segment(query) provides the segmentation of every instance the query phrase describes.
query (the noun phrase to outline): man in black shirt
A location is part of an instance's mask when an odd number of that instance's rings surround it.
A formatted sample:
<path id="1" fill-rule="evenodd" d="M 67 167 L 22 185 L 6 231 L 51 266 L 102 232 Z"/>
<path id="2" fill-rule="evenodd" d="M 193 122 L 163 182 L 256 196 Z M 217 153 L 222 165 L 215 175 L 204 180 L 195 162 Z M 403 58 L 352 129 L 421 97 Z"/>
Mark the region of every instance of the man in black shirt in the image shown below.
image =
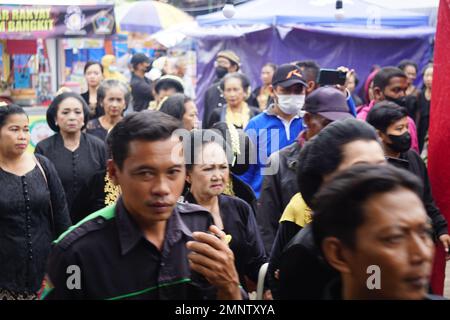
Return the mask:
<path id="1" fill-rule="evenodd" d="M 133 111 L 141 111 L 147 109 L 150 101 L 154 100 L 152 93 L 152 84 L 151 80 L 145 77 L 145 73 L 149 71 L 151 66 L 151 62 L 150 58 L 145 55 L 146 54 L 138 53 L 132 56 L 131 63 L 133 71 L 132 76 L 130 82 L 131 90 L 133 101 Z"/>
<path id="2" fill-rule="evenodd" d="M 226 103 L 220 84 L 221 79 L 227 74 L 239 71 L 240 67 L 240 59 L 233 51 L 229 50 L 225 50 L 219 52 L 216 57 L 215 66 L 216 78 L 213 83 L 208 89 L 205 94 L 202 122 L 204 129 L 208 121 L 213 110 L 218 107 L 223 107 Z"/>
<path id="3" fill-rule="evenodd" d="M 380 137 L 386 157 L 390 163 L 398 167 L 401 167 L 411 172 L 420 178 L 424 186 L 421 196 L 425 206 L 426 211 L 432 222 L 435 237 L 440 241 L 448 254 L 450 245 L 450 238 L 447 228 L 447 221 L 435 204 L 432 194 L 430 184 L 426 167 L 423 161 L 416 152 L 410 149 L 411 145 L 411 137 L 408 131 L 408 113 L 407 109 L 392 102 L 382 101 L 375 105 L 369 112 L 366 121 L 376 129 Z"/>
<path id="4" fill-rule="evenodd" d="M 321 251 L 328 264 L 340 274 L 336 280 L 331 280 L 325 288 L 323 298 L 334 300 L 435 300 L 444 298 L 427 295 L 432 268 L 434 248 L 432 237 L 432 229 L 421 199 L 421 184 L 417 177 L 406 171 L 389 165 L 379 166 L 359 164 L 338 174 L 318 192 L 312 228 L 315 244 Z"/>
<path id="5" fill-rule="evenodd" d="M 182 144 L 174 132 L 182 126 L 177 120 L 158 111 L 144 111 L 128 115 L 115 126 L 107 140 L 113 157 L 108 162 L 108 172 L 113 182 L 121 187 L 121 196 L 115 206 L 105 208 L 89 216 L 57 239 L 48 263 L 48 288 L 46 296 L 50 299 L 170 299 L 242 299 L 233 253 L 225 242 L 225 234 L 212 224 L 212 218 L 209 212 L 199 206 L 178 202 L 184 186 L 186 171 Z"/>

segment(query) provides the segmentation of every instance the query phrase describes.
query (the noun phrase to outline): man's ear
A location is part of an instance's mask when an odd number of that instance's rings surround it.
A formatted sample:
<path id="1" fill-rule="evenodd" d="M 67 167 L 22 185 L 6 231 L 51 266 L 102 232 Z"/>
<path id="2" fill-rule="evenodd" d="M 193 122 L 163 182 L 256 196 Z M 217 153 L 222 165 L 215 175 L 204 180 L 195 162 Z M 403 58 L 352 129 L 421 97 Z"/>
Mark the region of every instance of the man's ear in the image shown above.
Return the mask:
<path id="1" fill-rule="evenodd" d="M 308 129 L 309 128 L 311 127 L 311 122 L 312 118 L 310 113 L 307 112 L 304 114 L 303 121 Z"/>
<path id="2" fill-rule="evenodd" d="M 238 71 L 239 69 L 240 68 L 236 65 L 234 64 L 233 63 L 229 69 L 229 73 L 233 73 Z"/>
<path id="3" fill-rule="evenodd" d="M 374 87 L 373 90 L 374 98 L 377 102 L 378 101 L 384 100 L 384 95 L 382 89 L 378 87 Z"/>
<path id="4" fill-rule="evenodd" d="M 351 273 L 351 269 L 349 263 L 349 249 L 344 246 L 340 240 L 334 237 L 326 237 L 322 242 L 322 250 L 326 260 L 329 264 L 341 274 L 346 273 Z"/>
<path id="5" fill-rule="evenodd" d="M 377 131 L 378 136 L 379 136 L 381 141 L 385 143 L 390 143 L 390 140 L 387 134 L 377 129 L 376 131 Z"/>
<path id="6" fill-rule="evenodd" d="M 305 91 L 306 95 L 307 95 L 314 91 L 316 88 L 316 82 L 314 81 L 309 81 L 307 82 L 306 93 Z"/>
<path id="7" fill-rule="evenodd" d="M 185 179 L 187 183 L 192 184 L 191 181 L 192 181 L 189 171 L 186 171 L 186 177 Z"/>
<path id="8" fill-rule="evenodd" d="M 107 162 L 107 172 L 110 179 L 113 183 L 115 185 L 119 185 L 117 174 L 119 170 L 117 167 L 117 166 L 112 159 L 108 159 Z"/>

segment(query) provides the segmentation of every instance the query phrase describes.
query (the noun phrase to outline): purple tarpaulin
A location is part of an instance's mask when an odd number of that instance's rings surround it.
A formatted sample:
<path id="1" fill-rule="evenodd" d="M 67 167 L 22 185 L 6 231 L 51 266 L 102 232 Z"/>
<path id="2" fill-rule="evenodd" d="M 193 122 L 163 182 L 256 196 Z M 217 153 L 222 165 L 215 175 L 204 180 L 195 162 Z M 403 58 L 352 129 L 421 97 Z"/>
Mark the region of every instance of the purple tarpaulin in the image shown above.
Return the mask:
<path id="1" fill-rule="evenodd" d="M 220 35 L 194 35 L 197 39 L 197 55 L 198 59 L 197 74 L 197 102 L 200 112 L 200 119 L 203 112 L 204 93 L 214 80 L 214 62 L 216 54 L 221 50 L 228 49 L 235 51 L 241 57 L 241 70 L 250 78 L 253 89 L 261 83 L 259 77 L 261 67 L 267 62 L 272 62 L 278 64 L 291 62 L 297 60 L 315 60 L 324 68 L 335 68 L 339 66 L 347 66 L 356 70 L 361 84 L 369 72 L 372 65 L 377 64 L 381 66 L 394 65 L 406 58 L 416 61 L 421 67 L 427 63 L 432 56 L 431 36 L 433 32 L 426 28 L 420 33 L 387 34 L 377 39 L 366 35 L 354 35 L 327 33 L 320 29 L 296 28 L 286 28 L 267 27 L 266 29 L 256 28 L 254 32 L 249 32 L 234 38 L 220 39 Z"/>

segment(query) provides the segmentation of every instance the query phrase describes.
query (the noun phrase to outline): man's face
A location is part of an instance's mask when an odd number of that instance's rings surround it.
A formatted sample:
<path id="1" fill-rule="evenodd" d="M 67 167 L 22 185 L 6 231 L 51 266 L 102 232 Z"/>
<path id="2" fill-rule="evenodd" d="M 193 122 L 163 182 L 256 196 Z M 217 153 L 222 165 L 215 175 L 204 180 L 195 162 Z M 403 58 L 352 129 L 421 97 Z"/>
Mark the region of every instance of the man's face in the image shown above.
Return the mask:
<path id="1" fill-rule="evenodd" d="M 407 115 L 405 117 L 393 123 L 387 128 L 385 133 L 379 133 L 380 137 L 385 144 L 391 144 L 392 142 L 388 135 L 400 136 L 407 132 L 408 132 L 408 128 L 409 124 Z"/>
<path id="2" fill-rule="evenodd" d="M 223 57 L 218 57 L 215 64 L 216 66 L 220 66 L 228 70 L 228 73 L 236 72 L 237 70 L 235 66 L 235 65 L 232 64 L 231 61 Z"/>
<path id="3" fill-rule="evenodd" d="M 121 170 L 112 160 L 108 164 L 108 170 L 111 177 L 115 183 L 120 185 L 122 192 L 122 197 L 126 208 L 133 217 L 139 221 L 143 221 L 147 224 L 151 224 L 167 220 L 170 216 L 183 190 L 185 178 L 185 166 L 183 152 L 179 141 L 175 136 L 165 140 L 149 142 L 149 141 L 138 140 L 130 141 L 128 155 Z"/>
<path id="4" fill-rule="evenodd" d="M 318 134 L 325 127 L 333 121 L 331 120 L 330 120 L 318 114 L 313 114 L 306 112 L 303 119 L 308 129 L 308 134 L 309 138 L 311 138 Z"/>
<path id="5" fill-rule="evenodd" d="M 274 97 L 276 100 L 276 96 L 279 95 L 300 95 L 305 93 L 305 89 L 303 85 L 301 84 L 294 84 L 294 85 L 287 87 L 286 88 L 278 85 L 274 88 L 275 97 Z"/>
<path id="6" fill-rule="evenodd" d="M 383 92 L 381 92 L 380 88 L 376 87 L 374 89 L 375 100 L 378 101 L 382 101 L 387 99 L 387 97 L 394 99 L 402 98 L 402 97 L 406 96 L 406 91 L 408 87 L 408 83 L 407 78 L 401 77 L 394 77 L 390 79 L 389 83 L 385 88 Z"/>
<path id="7" fill-rule="evenodd" d="M 137 67 L 138 70 L 145 73 L 148 72 L 151 64 L 148 62 L 145 62 L 138 64 Z"/>
<path id="8" fill-rule="evenodd" d="M 371 196 L 364 206 L 365 214 L 365 221 L 357 230 L 355 236 L 355 249 L 346 248 L 342 251 L 348 262 L 348 273 L 343 276 L 349 279 L 351 286 L 361 299 L 423 299 L 428 289 L 428 282 L 431 274 L 434 250 L 433 242 L 431 236 L 432 229 L 422 202 L 416 194 L 409 190 L 403 188 Z M 367 270 L 368 266 L 378 266 L 380 271 L 380 289 L 369 289 L 367 285 L 368 276 Z"/>

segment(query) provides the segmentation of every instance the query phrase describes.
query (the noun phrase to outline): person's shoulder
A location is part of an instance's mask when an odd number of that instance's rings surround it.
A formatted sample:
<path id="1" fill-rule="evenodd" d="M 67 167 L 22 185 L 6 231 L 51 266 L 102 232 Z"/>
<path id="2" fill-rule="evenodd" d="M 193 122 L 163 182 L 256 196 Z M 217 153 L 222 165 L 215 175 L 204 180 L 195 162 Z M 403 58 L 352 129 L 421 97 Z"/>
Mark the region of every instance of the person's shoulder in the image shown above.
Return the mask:
<path id="1" fill-rule="evenodd" d="M 35 153 L 34 155 L 39 163 L 40 164 L 46 169 L 47 172 L 50 165 L 51 167 L 53 164 L 47 157 L 39 153 Z"/>
<path id="2" fill-rule="evenodd" d="M 264 127 L 268 126 L 266 125 L 269 119 L 270 121 L 270 117 L 266 112 L 262 112 L 257 115 L 253 117 L 249 120 L 248 127 L 251 123 L 253 127 L 258 128 Z"/>
<path id="3" fill-rule="evenodd" d="M 72 247 L 76 244 L 78 245 L 82 245 L 90 240 L 90 236 L 106 228 L 109 224 L 108 222 L 115 218 L 115 206 L 108 206 L 98 211 L 93 213 L 82 220 L 76 224 L 70 227 L 55 240 L 53 244 L 64 251 Z"/>
<path id="4" fill-rule="evenodd" d="M 404 153 L 409 162 L 413 161 L 417 163 L 423 163 L 423 161 L 422 159 L 417 152 L 411 149 L 410 149 Z"/>
<path id="5" fill-rule="evenodd" d="M 220 200 L 224 202 L 227 202 L 232 206 L 237 209 L 236 211 L 241 214 L 245 214 L 246 218 L 248 215 L 251 211 L 252 210 L 249 204 L 245 201 L 235 196 L 234 196 L 223 194 L 220 195 Z"/>
<path id="6" fill-rule="evenodd" d="M 218 82 L 215 82 L 208 87 L 207 92 L 210 92 L 219 91 L 219 87 L 218 89 L 220 82 L 221 81 L 216 81 Z"/>
<path id="7" fill-rule="evenodd" d="M 179 201 L 176 206 L 176 209 L 180 216 L 182 220 L 187 226 L 191 231 L 206 231 L 209 227 L 209 226 L 213 224 L 213 219 L 211 213 L 205 208 L 196 204 L 184 202 Z"/>
<path id="8" fill-rule="evenodd" d="M 292 249 L 296 247 L 302 247 L 309 251 L 309 250 L 313 251 L 317 249 L 314 242 L 313 234 L 311 224 L 307 224 L 304 228 L 299 231 L 288 243 L 285 247 L 284 251 L 287 251 Z"/>
<path id="9" fill-rule="evenodd" d="M 281 156 L 285 157 L 289 156 L 298 151 L 302 149 L 301 148 L 300 144 L 296 141 L 291 144 L 283 148 L 278 151 L 280 155 Z"/>
<path id="10" fill-rule="evenodd" d="M 242 207 L 249 208 L 249 207 L 248 203 L 238 197 L 230 195 L 225 194 L 221 194 L 220 196 L 222 199 L 223 200 L 228 201 L 236 205 L 237 206 Z"/>
<path id="11" fill-rule="evenodd" d="M 249 106 L 250 112 L 253 117 L 254 117 L 260 114 L 261 112 L 259 108 L 253 106 Z"/>
<path id="12" fill-rule="evenodd" d="M 176 207 L 177 209 L 180 214 L 194 214 L 198 213 L 202 214 L 207 213 L 209 214 L 209 211 L 205 208 L 199 205 L 187 202 L 178 201 Z"/>
<path id="13" fill-rule="evenodd" d="M 37 143 L 36 148 L 40 148 L 44 149 L 47 148 L 52 145 L 56 141 L 58 133 L 54 134 L 53 135 L 46 138 Z"/>
<path id="14" fill-rule="evenodd" d="M 211 112 L 211 113 L 210 117 L 214 116 L 215 117 L 220 117 L 221 113 L 223 110 L 223 108 L 214 108 Z"/>
<path id="15" fill-rule="evenodd" d="M 99 138 L 98 137 L 91 134 L 86 133 L 82 133 L 82 134 L 85 138 L 87 142 L 93 145 L 98 148 L 103 149 L 105 148 L 105 142 L 103 141 Z"/>

